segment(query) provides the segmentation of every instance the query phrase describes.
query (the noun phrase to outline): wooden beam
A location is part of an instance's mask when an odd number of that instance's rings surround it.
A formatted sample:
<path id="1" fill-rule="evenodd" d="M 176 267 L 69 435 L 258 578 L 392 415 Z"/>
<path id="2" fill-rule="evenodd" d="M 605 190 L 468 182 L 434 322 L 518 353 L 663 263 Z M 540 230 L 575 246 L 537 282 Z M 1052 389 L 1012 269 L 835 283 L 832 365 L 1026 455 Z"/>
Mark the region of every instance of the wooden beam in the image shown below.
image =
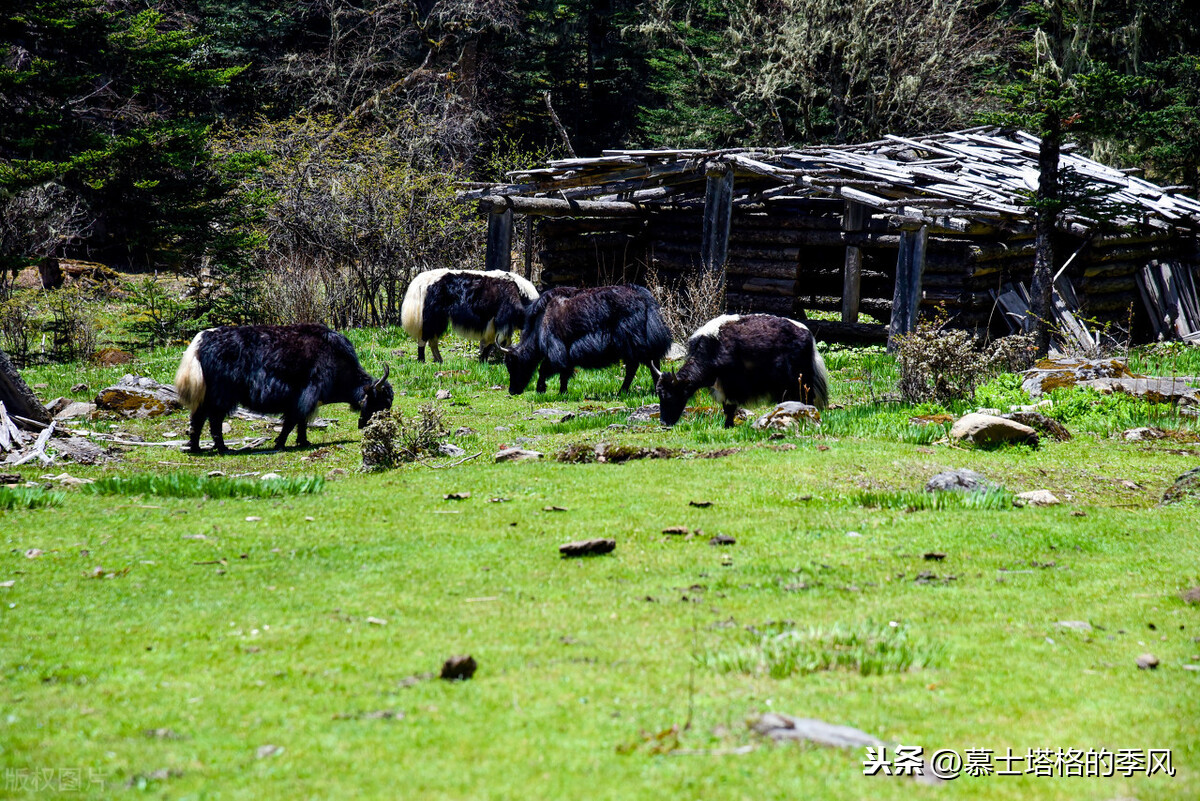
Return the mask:
<path id="1" fill-rule="evenodd" d="M 856 246 L 847 246 L 845 254 L 843 284 L 843 300 L 841 318 L 843 323 L 856 323 L 858 319 L 861 289 L 862 250 Z M 864 205 L 848 200 L 844 206 L 842 228 L 843 232 L 857 232 L 862 230 L 867 211 Z"/>
<path id="2" fill-rule="evenodd" d="M 507 210 L 525 214 L 549 216 L 619 216 L 642 215 L 652 208 L 637 203 L 614 201 L 565 200 L 552 198 L 538 198 L 488 195 L 479 201 L 479 207 L 482 212 L 497 212 Z"/>
<path id="3" fill-rule="evenodd" d="M 733 170 L 725 163 L 711 165 L 708 173 L 702 231 L 701 254 L 701 262 L 705 269 L 717 272 L 723 268 L 727 257 L 730 226 L 732 214 L 732 200 L 734 176 Z"/>
<path id="4" fill-rule="evenodd" d="M 888 351 L 894 351 L 897 346 L 895 338 L 909 333 L 914 329 L 921 298 L 921 290 L 927 244 L 928 230 L 926 225 L 914 231 L 908 230 L 902 232 L 900 245 L 898 249 L 896 278 L 892 306 L 892 315 L 888 330 Z"/>
<path id="5" fill-rule="evenodd" d="M 485 261 L 485 269 L 511 271 L 511 244 L 513 213 L 511 209 L 499 211 L 493 209 L 488 215 L 488 228 Z"/>

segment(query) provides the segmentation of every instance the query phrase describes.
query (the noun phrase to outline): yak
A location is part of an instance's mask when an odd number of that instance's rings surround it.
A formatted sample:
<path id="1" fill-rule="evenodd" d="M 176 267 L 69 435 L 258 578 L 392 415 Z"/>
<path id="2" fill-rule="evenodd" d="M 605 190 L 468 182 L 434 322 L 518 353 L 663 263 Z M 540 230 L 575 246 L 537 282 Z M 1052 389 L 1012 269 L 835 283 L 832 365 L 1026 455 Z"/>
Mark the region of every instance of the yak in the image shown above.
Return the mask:
<path id="1" fill-rule="evenodd" d="M 548 291 L 532 305 L 518 345 L 505 351 L 505 363 L 509 373 L 509 393 L 515 396 L 524 392 L 534 372 L 538 370 L 537 390 L 545 393 L 547 377 L 559 375 L 560 393 L 564 393 L 576 367 L 597 368 L 625 361 L 625 376 L 620 392 L 628 392 L 639 365 L 645 364 L 656 381 L 660 374 L 659 362 L 667 353 L 673 340 L 660 315 L 658 303 L 648 290 L 639 286 L 608 286 L 586 289 L 564 287 Z"/>
<path id="2" fill-rule="evenodd" d="M 307 425 L 320 404 L 346 403 L 360 412 L 359 429 L 365 427 L 373 414 L 392 408 L 393 390 L 387 379 L 390 369 L 386 364 L 379 380 L 372 378 L 360 365 L 354 347 L 345 336 L 318 324 L 229 326 L 203 330 L 194 337 L 179 364 L 174 383 L 182 403 L 190 410 L 189 449 L 197 453 L 204 421 L 208 420 L 216 452 L 227 453 L 221 423 L 239 405 L 254 411 L 282 414 L 282 429 L 274 445 L 280 450 L 293 428 L 297 429 L 296 446 L 308 446 Z"/>
<path id="3" fill-rule="evenodd" d="M 824 408 L 828 401 L 828 373 L 811 333 L 802 322 L 767 314 L 725 315 L 712 319 L 693 333 L 688 342 L 688 356 L 677 373 L 663 373 L 656 384 L 660 400 L 660 422 L 670 427 L 679 420 L 687 402 L 698 389 L 708 387 L 715 401 L 723 406 L 726 428 L 733 427 L 739 405 L 755 399 L 768 398 L 774 401 L 795 400 Z"/>
<path id="4" fill-rule="evenodd" d="M 443 362 L 438 346 L 439 341 L 450 325 L 463 337 L 480 342 L 480 360 L 485 361 L 495 343 L 505 346 L 510 342 L 513 332 L 520 329 L 526 319 L 526 307 L 538 298 L 538 292 L 531 282 L 511 272 L 499 270 L 487 271 L 436 269 L 419 273 L 408 286 L 401 310 L 402 327 L 418 344 L 418 361 L 425 362 L 425 344 L 429 344 L 435 362 Z"/>

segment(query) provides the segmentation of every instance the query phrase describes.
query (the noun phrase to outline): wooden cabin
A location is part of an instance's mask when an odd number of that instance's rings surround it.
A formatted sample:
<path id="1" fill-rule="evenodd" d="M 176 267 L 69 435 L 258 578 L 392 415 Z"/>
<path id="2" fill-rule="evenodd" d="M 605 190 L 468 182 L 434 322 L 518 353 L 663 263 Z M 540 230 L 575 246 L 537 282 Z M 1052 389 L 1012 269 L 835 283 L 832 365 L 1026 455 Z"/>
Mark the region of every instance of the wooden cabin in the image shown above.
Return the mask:
<path id="1" fill-rule="evenodd" d="M 1025 132 L 980 128 L 919 138 L 892 136 L 867 144 L 781 149 L 675 150 L 612 150 L 599 157 L 556 160 L 543 168 L 510 173 L 508 185 L 471 185 L 459 198 L 476 204 L 488 219 L 488 269 L 510 269 L 513 218 L 525 217 L 526 271 L 536 252 L 544 286 L 642 282 L 650 269 L 665 286 L 701 268 L 725 272 L 728 311 L 772 313 L 801 318 L 816 310 L 837 313 L 812 323 L 822 339 L 847 342 L 880 341 L 912 329 L 918 314 L 940 307 L 957 326 L 997 335 L 1021 327 L 1023 290 L 1030 285 L 1034 255 L 1034 223 L 1030 203 L 1037 186 L 1039 139 Z M 1200 202 L 1181 193 L 1183 187 L 1162 187 L 1078 155 L 1067 145 L 1061 163 L 1105 195 L 1102 207 L 1068 210 L 1061 217 L 1056 305 L 1080 318 L 1132 330 L 1137 340 L 1200 336 L 1200 308 L 1196 304 L 1196 272 L 1200 257 Z"/>

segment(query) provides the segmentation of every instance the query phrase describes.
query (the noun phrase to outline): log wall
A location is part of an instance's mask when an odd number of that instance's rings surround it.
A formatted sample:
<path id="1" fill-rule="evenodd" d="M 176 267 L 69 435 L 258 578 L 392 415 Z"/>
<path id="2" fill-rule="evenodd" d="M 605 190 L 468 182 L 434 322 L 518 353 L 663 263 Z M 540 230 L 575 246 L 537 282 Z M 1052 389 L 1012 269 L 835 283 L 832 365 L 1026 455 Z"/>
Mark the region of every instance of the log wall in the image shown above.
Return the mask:
<path id="1" fill-rule="evenodd" d="M 843 231 L 843 202 L 813 199 L 735 209 L 731 222 L 726 263 L 727 305 L 730 312 L 764 312 L 801 318 L 813 310 L 841 313 L 846 246 L 857 246 L 861 253 L 861 311 L 885 326 L 890 322 L 900 234 L 882 217 L 865 215 L 859 231 Z M 670 284 L 701 268 L 702 207 L 653 211 L 639 217 L 540 218 L 542 282 L 550 286 L 643 282 L 651 267 L 661 283 Z M 1033 237 L 1005 232 L 975 233 L 930 232 L 920 306 L 926 313 L 939 306 L 961 327 L 1001 334 L 1007 329 L 992 297 L 1007 283 L 1031 283 L 1034 251 Z M 1126 326 L 1133 305 L 1135 330 L 1145 332 L 1147 315 L 1138 293 L 1136 274 L 1150 259 L 1191 258 L 1195 245 L 1167 235 L 1095 237 L 1066 270 L 1081 300 L 1080 317 Z M 822 324 L 823 338 L 863 341 L 865 328 L 846 326 L 841 338 L 839 324 Z M 1064 259 L 1080 247 L 1082 240 L 1065 236 L 1059 247 Z"/>

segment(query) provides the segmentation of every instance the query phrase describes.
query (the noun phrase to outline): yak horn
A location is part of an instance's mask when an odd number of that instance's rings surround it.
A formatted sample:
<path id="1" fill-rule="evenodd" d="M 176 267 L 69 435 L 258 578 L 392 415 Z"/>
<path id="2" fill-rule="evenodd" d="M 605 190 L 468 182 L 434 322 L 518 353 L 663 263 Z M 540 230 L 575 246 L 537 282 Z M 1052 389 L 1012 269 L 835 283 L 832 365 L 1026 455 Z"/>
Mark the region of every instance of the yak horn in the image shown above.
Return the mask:
<path id="1" fill-rule="evenodd" d="M 378 391 L 386 380 L 390 372 L 390 365 L 385 363 L 383 374 L 375 383 L 373 387 L 374 390 Z"/>
<path id="2" fill-rule="evenodd" d="M 495 347 L 505 354 L 508 354 L 512 352 L 512 347 L 507 347 L 496 342 Z"/>

